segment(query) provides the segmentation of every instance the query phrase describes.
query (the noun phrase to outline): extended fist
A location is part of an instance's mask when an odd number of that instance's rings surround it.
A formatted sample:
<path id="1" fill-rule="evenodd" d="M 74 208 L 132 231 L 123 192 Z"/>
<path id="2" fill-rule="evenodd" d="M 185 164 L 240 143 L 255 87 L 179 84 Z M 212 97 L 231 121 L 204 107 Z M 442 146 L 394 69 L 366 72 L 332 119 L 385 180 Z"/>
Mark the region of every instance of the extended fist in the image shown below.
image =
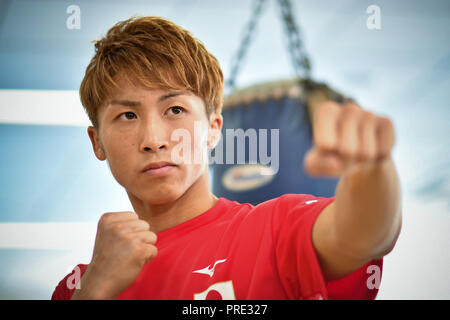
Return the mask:
<path id="1" fill-rule="evenodd" d="M 385 159 L 390 156 L 395 140 L 394 128 L 391 121 L 387 118 L 375 115 L 362 109 L 355 102 L 347 102 L 343 106 L 331 101 L 327 101 L 315 112 L 313 122 L 314 147 L 306 154 L 304 163 L 305 169 L 310 175 L 319 176 L 337 176 L 342 174 L 348 169 L 354 166 L 362 163 L 366 164 Z"/>

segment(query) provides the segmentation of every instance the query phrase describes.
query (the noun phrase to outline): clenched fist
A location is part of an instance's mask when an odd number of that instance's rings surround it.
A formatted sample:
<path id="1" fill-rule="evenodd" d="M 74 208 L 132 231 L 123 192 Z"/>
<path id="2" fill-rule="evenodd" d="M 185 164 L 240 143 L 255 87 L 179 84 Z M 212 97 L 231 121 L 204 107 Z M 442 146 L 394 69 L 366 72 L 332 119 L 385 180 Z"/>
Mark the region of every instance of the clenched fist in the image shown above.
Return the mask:
<path id="1" fill-rule="evenodd" d="M 92 260 L 83 276 L 81 280 L 81 288 L 74 293 L 72 299 L 114 299 L 136 279 L 144 265 L 155 257 L 157 253 L 157 249 L 155 245 L 157 238 L 156 234 L 150 231 L 150 226 L 146 221 L 140 220 L 137 214 L 133 212 L 115 212 L 104 214 L 99 221 Z"/>
<path id="2" fill-rule="evenodd" d="M 378 116 L 362 109 L 355 102 L 348 102 L 341 106 L 336 103 L 331 101 L 327 101 L 314 113 L 313 126 L 314 146 L 305 156 L 304 164 L 306 172 L 314 176 L 338 176 L 356 165 L 372 163 L 389 157 L 395 141 L 394 129 L 391 121 L 387 118 Z"/>

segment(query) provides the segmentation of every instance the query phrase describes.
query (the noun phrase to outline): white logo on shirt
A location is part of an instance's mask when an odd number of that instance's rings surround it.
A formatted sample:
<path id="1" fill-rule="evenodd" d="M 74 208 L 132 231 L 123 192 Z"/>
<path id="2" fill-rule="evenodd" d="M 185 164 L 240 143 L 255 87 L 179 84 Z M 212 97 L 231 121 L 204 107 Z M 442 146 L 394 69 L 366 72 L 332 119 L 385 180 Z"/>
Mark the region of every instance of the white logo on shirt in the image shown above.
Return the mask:
<path id="1" fill-rule="evenodd" d="M 318 201 L 319 200 L 310 200 L 305 202 L 307 204 L 309 204 L 314 203 Z"/>
<path id="2" fill-rule="evenodd" d="M 210 265 L 204 268 L 199 270 L 193 271 L 193 273 L 197 273 L 209 275 L 211 278 L 214 274 L 215 268 L 217 264 L 222 263 L 226 261 L 226 259 L 221 259 L 223 260 L 217 260 L 212 266 Z"/>

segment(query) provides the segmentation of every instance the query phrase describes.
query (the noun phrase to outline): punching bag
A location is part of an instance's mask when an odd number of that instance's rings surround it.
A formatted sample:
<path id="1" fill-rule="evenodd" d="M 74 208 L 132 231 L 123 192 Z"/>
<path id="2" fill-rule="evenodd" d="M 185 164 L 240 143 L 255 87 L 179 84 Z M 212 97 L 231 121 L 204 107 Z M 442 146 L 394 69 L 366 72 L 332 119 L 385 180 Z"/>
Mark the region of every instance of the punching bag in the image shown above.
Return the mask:
<path id="1" fill-rule="evenodd" d="M 287 193 L 310 194 L 317 196 L 330 197 L 334 195 L 338 179 L 310 177 L 304 170 L 303 163 L 305 154 L 312 146 L 313 141 L 311 121 L 312 114 L 319 104 L 328 99 L 341 102 L 344 97 L 322 84 L 307 80 L 292 79 L 260 84 L 239 90 L 225 98 L 223 110 L 223 125 L 220 142 L 210 155 L 212 178 L 212 188 L 215 195 L 243 203 L 250 203 L 254 205 Z"/>

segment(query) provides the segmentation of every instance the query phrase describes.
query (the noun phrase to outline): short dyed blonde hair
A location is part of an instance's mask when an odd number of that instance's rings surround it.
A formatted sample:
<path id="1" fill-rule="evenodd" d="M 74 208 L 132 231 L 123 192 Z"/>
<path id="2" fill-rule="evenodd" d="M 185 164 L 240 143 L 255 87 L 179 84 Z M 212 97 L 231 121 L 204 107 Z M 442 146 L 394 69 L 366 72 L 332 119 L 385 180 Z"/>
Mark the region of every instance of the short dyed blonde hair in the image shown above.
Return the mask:
<path id="1" fill-rule="evenodd" d="M 150 89 L 160 89 L 189 90 L 203 99 L 206 106 L 206 112 L 208 116 L 214 112 L 220 113 L 222 109 L 224 84 L 223 74 L 218 61 L 212 54 L 208 52 L 204 45 L 192 36 L 190 32 L 163 18 L 151 17 L 135 17 L 119 22 L 111 28 L 101 40 L 95 41 L 95 54 L 88 66 L 80 87 L 80 96 L 81 102 L 94 126 L 98 128 L 97 112 L 99 107 L 109 99 L 118 86 L 116 81 L 119 74 L 124 75 L 130 80 Z"/>

